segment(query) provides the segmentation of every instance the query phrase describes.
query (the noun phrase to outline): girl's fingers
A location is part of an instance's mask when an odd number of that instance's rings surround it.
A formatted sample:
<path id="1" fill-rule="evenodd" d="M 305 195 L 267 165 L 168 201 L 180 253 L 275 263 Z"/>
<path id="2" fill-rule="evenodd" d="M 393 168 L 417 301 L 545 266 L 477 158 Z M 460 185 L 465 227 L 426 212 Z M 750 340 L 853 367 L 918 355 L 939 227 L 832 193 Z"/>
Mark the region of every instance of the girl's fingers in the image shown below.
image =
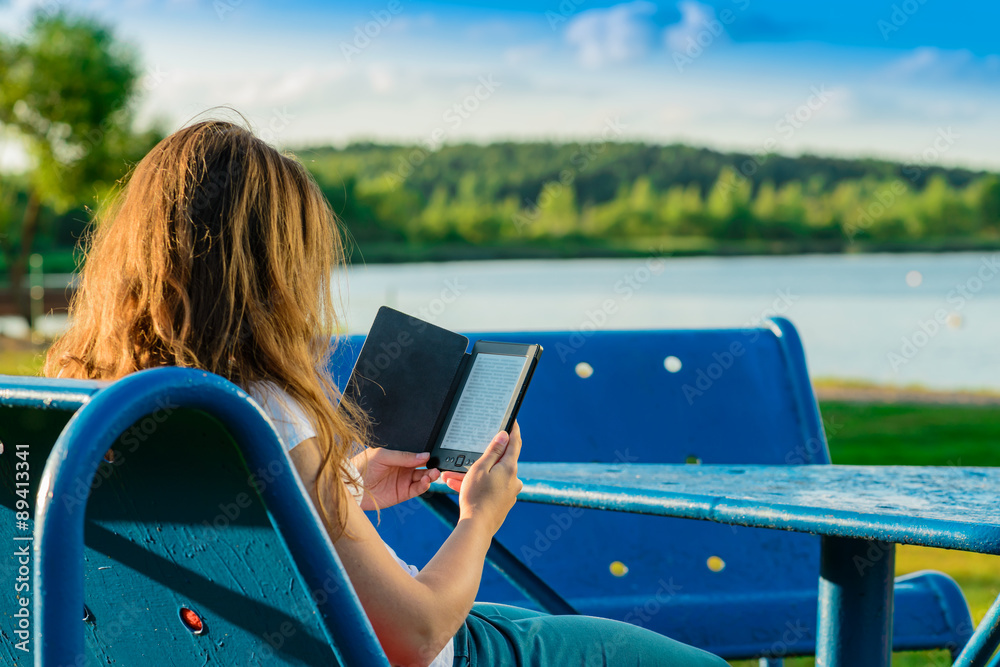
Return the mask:
<path id="1" fill-rule="evenodd" d="M 429 477 L 430 482 L 436 481 L 441 475 L 441 471 L 436 468 L 429 469 L 413 470 L 411 474 L 414 482 L 421 480 L 425 476 Z"/>
<path id="2" fill-rule="evenodd" d="M 425 474 L 414 482 L 411 486 L 411 497 L 415 497 L 421 495 L 429 489 L 432 481 L 429 475 Z"/>
<path id="3" fill-rule="evenodd" d="M 370 455 L 369 460 L 373 461 L 385 466 L 389 466 L 415 468 L 420 466 L 425 465 L 430 456 L 427 452 L 416 453 L 382 448 L 376 448 Z"/>
<path id="4" fill-rule="evenodd" d="M 508 446 L 509 440 L 509 435 L 504 431 L 500 431 L 492 440 L 481 457 L 472 465 L 484 468 L 487 472 L 503 458 Z"/>

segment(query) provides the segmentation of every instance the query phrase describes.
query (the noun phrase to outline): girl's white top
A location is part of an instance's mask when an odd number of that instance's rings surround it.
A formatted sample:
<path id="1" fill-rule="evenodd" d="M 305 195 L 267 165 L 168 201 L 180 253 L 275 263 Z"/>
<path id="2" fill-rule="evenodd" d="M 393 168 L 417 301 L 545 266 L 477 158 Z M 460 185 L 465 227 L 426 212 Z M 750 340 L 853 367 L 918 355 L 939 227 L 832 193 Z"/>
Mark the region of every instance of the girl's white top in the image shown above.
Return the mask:
<path id="1" fill-rule="evenodd" d="M 282 442 L 288 451 L 303 441 L 316 435 L 316 431 L 296 401 L 273 382 L 263 382 L 251 387 L 248 393 L 254 398 L 271 419 Z M 345 479 L 348 488 L 360 507 L 363 491 L 360 483 L 361 475 L 349 459 L 347 463 L 350 475 L 355 479 Z M 452 638 L 431 664 L 431 667 L 452 667 L 454 659 L 454 642 Z M 383 541 L 383 545 L 399 565 L 413 577 L 419 572 L 418 568 L 405 562 Z"/>

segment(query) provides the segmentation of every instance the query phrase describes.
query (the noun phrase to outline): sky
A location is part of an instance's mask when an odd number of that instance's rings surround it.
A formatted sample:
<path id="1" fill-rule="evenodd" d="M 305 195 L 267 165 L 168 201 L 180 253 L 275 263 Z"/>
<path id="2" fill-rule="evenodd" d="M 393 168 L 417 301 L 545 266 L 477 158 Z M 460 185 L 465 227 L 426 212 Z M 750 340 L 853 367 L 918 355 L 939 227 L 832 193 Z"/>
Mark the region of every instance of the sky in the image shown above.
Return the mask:
<path id="1" fill-rule="evenodd" d="M 661 143 L 679 142 L 723 150 L 872 157 L 1000 170 L 1000 39 L 996 38 L 1000 3 L 934 0 L 842 0 L 838 3 L 780 0 L 709 0 L 602 2 L 583 0 L 444 2 L 381 0 L 344 3 L 286 0 L 0 0 L 0 32 L 17 35 L 34 9 L 62 6 L 96 16 L 139 53 L 144 74 L 137 103 L 139 123 L 159 122 L 170 132 L 220 104 L 244 113 L 261 136 L 278 145 L 296 148 L 364 140 L 419 143 L 431 147 L 463 141 L 530 140 L 642 140 Z M 17 165 L 21 157 L 9 141 L 0 150 L 0 165 Z"/>

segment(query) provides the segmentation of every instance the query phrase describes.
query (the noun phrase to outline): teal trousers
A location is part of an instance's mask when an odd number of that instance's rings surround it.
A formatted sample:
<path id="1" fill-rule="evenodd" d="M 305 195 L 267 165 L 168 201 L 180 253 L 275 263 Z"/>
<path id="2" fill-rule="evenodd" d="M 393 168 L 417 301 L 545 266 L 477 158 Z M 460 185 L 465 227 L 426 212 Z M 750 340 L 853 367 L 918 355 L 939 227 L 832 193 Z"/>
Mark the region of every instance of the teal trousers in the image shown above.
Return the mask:
<path id="1" fill-rule="evenodd" d="M 728 664 L 716 656 L 675 641 L 644 628 L 618 621 L 587 616 L 557 616 L 506 605 L 476 603 L 464 624 L 455 636 L 455 667 L 574 667 L 661 666 L 724 667 Z"/>

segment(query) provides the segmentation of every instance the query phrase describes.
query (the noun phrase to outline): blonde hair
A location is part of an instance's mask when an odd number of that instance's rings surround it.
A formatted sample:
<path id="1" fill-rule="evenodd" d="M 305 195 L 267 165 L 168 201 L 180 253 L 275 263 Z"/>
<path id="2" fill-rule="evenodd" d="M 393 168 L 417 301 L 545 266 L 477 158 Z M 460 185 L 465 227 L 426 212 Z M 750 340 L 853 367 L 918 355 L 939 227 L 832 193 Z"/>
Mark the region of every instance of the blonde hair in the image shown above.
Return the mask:
<path id="1" fill-rule="evenodd" d="M 50 376 L 113 380 L 139 370 L 170 365 L 202 369 L 224 377 L 244 388 L 261 381 L 272 381 L 297 401 L 316 429 L 323 460 L 316 482 L 320 510 L 335 530 L 342 530 L 346 519 L 346 489 L 340 479 L 353 446 L 367 442 L 368 426 L 363 411 L 342 395 L 329 375 L 330 337 L 339 328 L 330 286 L 334 269 L 346 263 L 339 223 L 309 172 L 295 158 L 280 153 L 241 126 L 212 119 L 183 128 L 159 142 L 137 166 L 111 204 L 99 213 L 78 288 L 69 309 L 71 326 L 48 351 L 43 373 Z"/>

